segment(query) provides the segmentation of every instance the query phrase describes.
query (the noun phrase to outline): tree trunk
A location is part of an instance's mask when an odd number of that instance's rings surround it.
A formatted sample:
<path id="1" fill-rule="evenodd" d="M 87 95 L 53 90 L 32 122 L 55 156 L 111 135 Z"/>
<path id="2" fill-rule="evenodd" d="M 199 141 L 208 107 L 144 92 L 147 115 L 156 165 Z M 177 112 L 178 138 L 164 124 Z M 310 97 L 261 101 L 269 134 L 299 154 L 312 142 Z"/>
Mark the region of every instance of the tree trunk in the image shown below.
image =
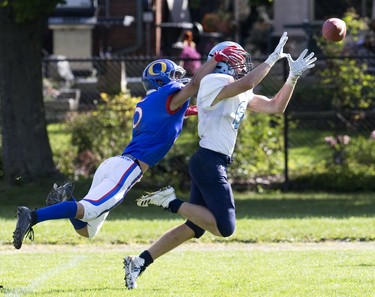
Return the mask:
<path id="1" fill-rule="evenodd" d="M 44 20 L 40 19 L 20 24 L 15 22 L 9 8 L 0 8 L 0 90 L 2 145 L 2 151 L 4 176 L 7 183 L 12 184 L 22 182 L 29 182 L 41 177 L 47 176 L 58 173 L 53 160 L 47 132 L 42 90 L 41 54 L 42 44 L 42 36 L 44 25 Z"/>

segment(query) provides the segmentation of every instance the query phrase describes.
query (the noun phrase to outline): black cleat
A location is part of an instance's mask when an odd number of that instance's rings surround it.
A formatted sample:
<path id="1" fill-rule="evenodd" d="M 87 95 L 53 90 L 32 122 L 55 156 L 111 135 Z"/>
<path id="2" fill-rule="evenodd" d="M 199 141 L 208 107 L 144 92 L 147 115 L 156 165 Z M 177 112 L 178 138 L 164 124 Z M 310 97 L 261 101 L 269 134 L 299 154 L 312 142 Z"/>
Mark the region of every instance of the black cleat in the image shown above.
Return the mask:
<path id="1" fill-rule="evenodd" d="M 26 235 L 26 237 L 28 236 L 30 240 L 34 240 L 34 232 L 31 226 L 31 211 L 28 207 L 21 206 L 17 208 L 17 223 L 16 228 L 13 234 L 13 244 L 16 249 L 20 249 L 22 245 L 23 240 Z"/>
<path id="2" fill-rule="evenodd" d="M 63 185 L 59 186 L 55 183 L 52 190 L 51 191 L 48 195 L 46 201 L 46 205 L 49 206 L 71 199 L 73 192 L 74 186 L 72 182 L 68 182 Z"/>

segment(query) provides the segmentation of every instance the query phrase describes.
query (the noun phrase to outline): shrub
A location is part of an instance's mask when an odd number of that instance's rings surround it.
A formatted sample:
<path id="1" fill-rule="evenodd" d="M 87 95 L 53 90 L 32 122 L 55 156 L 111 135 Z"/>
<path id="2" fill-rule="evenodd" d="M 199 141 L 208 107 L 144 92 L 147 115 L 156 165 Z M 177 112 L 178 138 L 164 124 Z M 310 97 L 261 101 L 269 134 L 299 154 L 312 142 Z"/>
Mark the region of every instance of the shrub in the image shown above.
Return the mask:
<path id="1" fill-rule="evenodd" d="M 367 72 L 368 66 L 367 64 L 349 57 L 356 54 L 354 47 L 360 36 L 361 31 L 367 29 L 366 19 L 361 19 L 353 9 L 349 9 L 345 14 L 343 18 L 350 30 L 350 36 L 343 40 L 346 42 L 333 43 L 326 40 L 322 37 L 316 37 L 318 46 L 320 47 L 324 55 L 328 58 L 325 66 L 320 73 L 322 86 L 325 86 L 325 95 L 332 98 L 332 104 L 335 109 L 339 111 L 350 110 L 365 110 L 371 108 L 373 103 L 373 99 L 375 96 L 375 77 L 371 74 Z"/>
<path id="2" fill-rule="evenodd" d="M 343 152 L 344 162 L 337 162 L 332 158 L 328 160 L 323 164 L 317 165 L 312 168 L 301 169 L 298 175 L 293 177 L 290 186 L 290 190 L 332 191 L 339 192 L 371 191 L 375 191 L 375 185 L 374 181 L 375 171 L 375 141 L 369 137 L 360 135 L 350 137 L 350 142 L 347 142 L 339 151 Z M 334 142 L 328 142 L 333 149 L 334 156 L 337 151 Z"/>
<path id="3" fill-rule="evenodd" d="M 352 169 L 354 169 L 353 167 L 361 166 L 365 166 L 367 169 L 367 171 L 371 171 L 375 172 L 375 140 L 369 137 L 360 136 L 354 140 L 356 141 L 352 141 L 350 146 L 348 146 L 347 155 L 348 160 L 351 164 Z"/>
<path id="4" fill-rule="evenodd" d="M 139 98 L 133 98 L 127 93 L 122 93 L 113 97 L 109 97 L 105 94 L 101 94 L 102 98 L 105 103 L 98 105 L 94 111 L 90 111 L 86 113 L 80 113 L 80 115 L 72 119 L 69 124 L 69 129 L 72 134 L 72 144 L 78 148 L 78 155 L 75 160 L 76 167 L 75 174 L 80 175 L 88 176 L 93 173 L 98 164 L 105 159 L 111 156 L 121 154 L 125 145 L 131 140 L 132 126 L 132 119 L 135 106 Z"/>
<path id="5" fill-rule="evenodd" d="M 334 43 L 325 41 L 322 37 L 317 39 L 319 47 L 327 58 L 327 62 L 320 73 L 321 84 L 323 92 L 322 94 L 331 100 L 333 108 L 340 119 L 345 118 L 341 115 L 346 115 L 345 121 L 337 120 L 332 123 L 333 135 L 325 138 L 333 152 L 324 162 L 302 168 L 293 178 L 289 189 L 300 190 L 341 191 L 358 191 L 362 190 L 371 191 L 375 190 L 374 178 L 375 174 L 374 155 L 375 143 L 366 136 L 359 134 L 363 121 L 364 115 L 373 108 L 373 99 L 375 95 L 375 77 L 367 72 L 367 65 L 360 60 L 354 59 L 350 56 L 356 55 L 353 47 L 359 39 L 361 31 L 367 29 L 366 19 L 360 19 L 354 10 L 349 10 L 343 17 L 350 31 L 344 42 Z"/>
<path id="6" fill-rule="evenodd" d="M 247 117 L 241 124 L 234 154 L 233 155 L 234 160 L 232 165 L 229 167 L 228 172 L 231 178 L 235 180 L 247 182 L 251 179 L 262 176 L 277 175 L 283 172 L 283 157 L 282 153 L 283 149 L 283 131 L 282 116 L 250 113 Z"/>

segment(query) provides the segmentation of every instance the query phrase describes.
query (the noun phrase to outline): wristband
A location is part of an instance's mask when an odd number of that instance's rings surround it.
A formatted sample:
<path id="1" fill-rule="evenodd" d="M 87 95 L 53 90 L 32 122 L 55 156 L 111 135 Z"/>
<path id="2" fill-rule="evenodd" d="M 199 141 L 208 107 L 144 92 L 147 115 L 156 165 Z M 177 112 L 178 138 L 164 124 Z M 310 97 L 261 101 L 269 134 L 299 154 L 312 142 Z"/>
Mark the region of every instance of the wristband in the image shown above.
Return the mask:
<path id="1" fill-rule="evenodd" d="M 287 79 L 286 83 L 292 86 L 295 86 L 299 77 L 300 76 L 296 76 L 289 74 L 288 78 Z"/>

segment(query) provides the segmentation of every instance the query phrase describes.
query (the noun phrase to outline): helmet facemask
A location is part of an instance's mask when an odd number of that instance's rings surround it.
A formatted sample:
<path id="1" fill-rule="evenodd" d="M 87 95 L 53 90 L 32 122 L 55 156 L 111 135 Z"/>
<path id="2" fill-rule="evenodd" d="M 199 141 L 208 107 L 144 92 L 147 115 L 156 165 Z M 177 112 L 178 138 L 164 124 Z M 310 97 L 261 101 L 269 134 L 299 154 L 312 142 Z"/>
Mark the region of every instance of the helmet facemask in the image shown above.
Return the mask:
<path id="1" fill-rule="evenodd" d="M 182 79 L 185 76 L 186 72 L 181 66 L 179 66 L 172 61 L 167 59 L 161 59 L 153 62 L 148 65 L 143 72 L 142 77 L 142 82 L 147 93 L 152 90 L 156 90 L 172 81 L 175 81 L 183 83 Z"/>
<path id="2" fill-rule="evenodd" d="M 237 64 L 230 64 L 226 62 L 219 62 L 215 68 L 214 73 L 221 73 L 231 75 L 235 80 L 239 79 L 243 77 L 253 69 L 253 65 L 251 61 L 251 57 L 250 54 L 246 53 L 242 62 Z M 212 58 L 215 52 L 223 49 L 228 46 L 235 46 L 240 49 L 244 50 L 238 43 L 230 41 L 225 41 L 218 44 L 212 48 L 208 55 L 208 60 Z"/>
<path id="3" fill-rule="evenodd" d="M 181 66 L 177 66 L 175 69 L 170 71 L 169 73 L 169 77 L 171 81 L 177 81 L 181 82 L 186 73 L 186 72 Z"/>
<path id="4" fill-rule="evenodd" d="M 253 68 L 253 64 L 251 61 L 251 57 L 247 52 L 244 57 L 244 61 L 245 62 L 232 65 L 234 64 L 229 65 L 229 68 L 232 69 L 231 74 L 234 78 L 236 80 L 241 78 L 247 75 Z"/>

